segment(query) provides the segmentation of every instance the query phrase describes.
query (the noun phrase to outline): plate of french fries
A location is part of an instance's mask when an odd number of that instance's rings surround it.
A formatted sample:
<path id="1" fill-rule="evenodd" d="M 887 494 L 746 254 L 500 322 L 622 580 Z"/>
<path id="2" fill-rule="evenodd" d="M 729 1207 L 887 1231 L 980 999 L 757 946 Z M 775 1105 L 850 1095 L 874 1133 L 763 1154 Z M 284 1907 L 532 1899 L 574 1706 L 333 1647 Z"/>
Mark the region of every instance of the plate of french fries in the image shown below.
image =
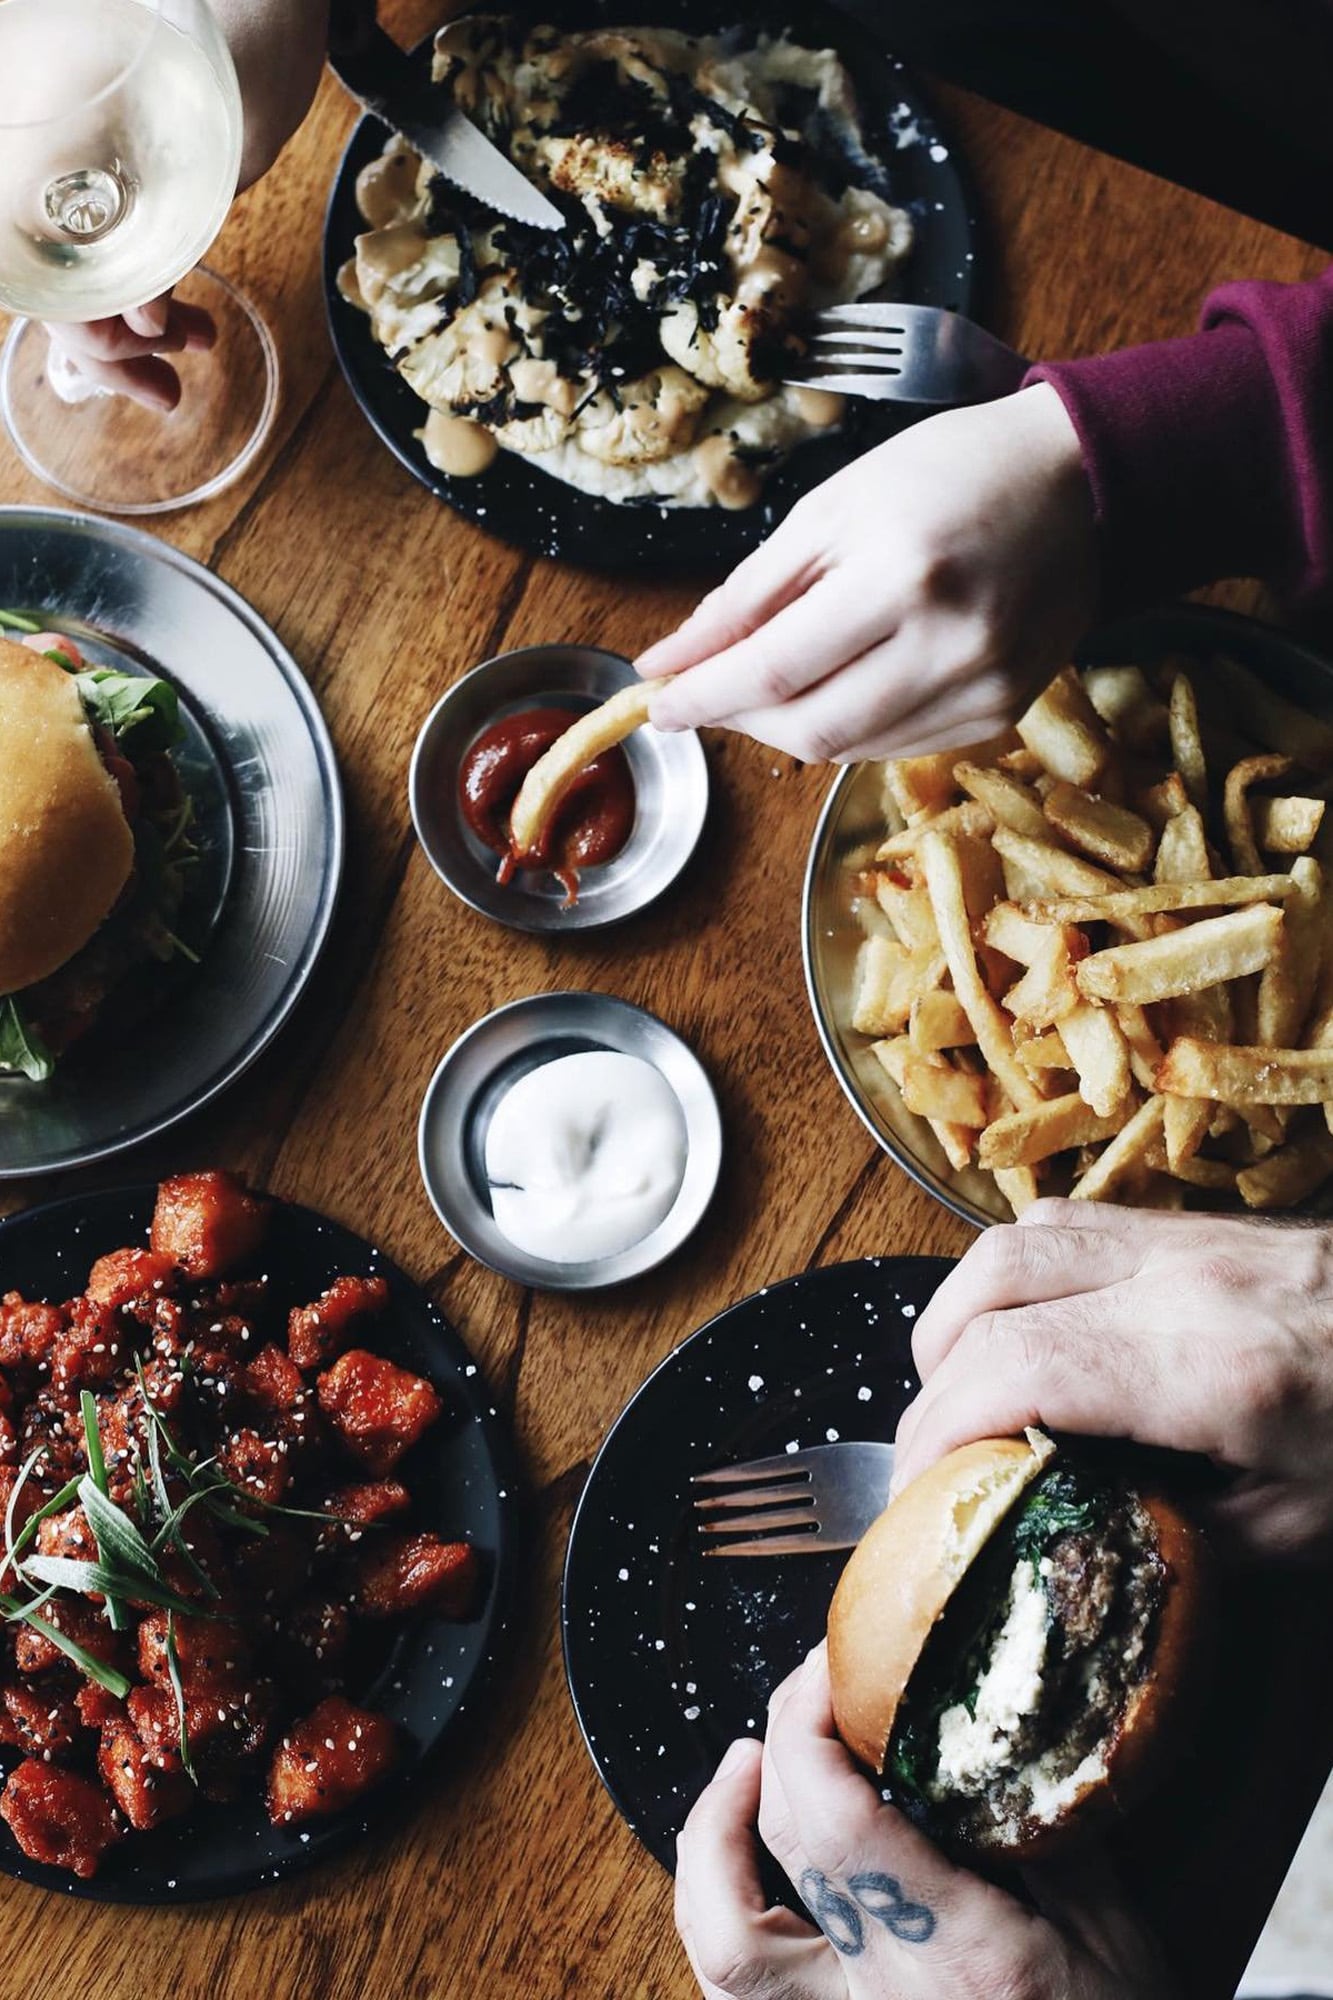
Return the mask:
<path id="1" fill-rule="evenodd" d="M 1322 1211 L 1333 1193 L 1333 666 L 1271 629 L 1225 612 L 1185 605 L 1111 627 L 1044 689 L 1006 736 L 951 752 L 852 767 L 837 780 L 815 835 L 807 874 L 804 919 L 807 982 L 823 1043 L 846 1094 L 879 1142 L 922 1184 L 971 1222 L 1005 1221 L 1044 1194 L 1157 1207 Z"/>

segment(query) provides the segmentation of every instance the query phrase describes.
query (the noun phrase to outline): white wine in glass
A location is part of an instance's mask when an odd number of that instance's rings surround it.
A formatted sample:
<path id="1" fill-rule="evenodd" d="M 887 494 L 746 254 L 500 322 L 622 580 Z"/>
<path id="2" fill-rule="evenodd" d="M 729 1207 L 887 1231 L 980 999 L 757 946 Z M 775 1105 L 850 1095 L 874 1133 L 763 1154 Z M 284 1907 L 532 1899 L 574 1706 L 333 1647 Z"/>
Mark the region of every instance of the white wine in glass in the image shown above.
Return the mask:
<path id="1" fill-rule="evenodd" d="M 66 495 L 110 512 L 148 513 L 186 504 L 217 491 L 251 461 L 270 425 L 277 396 L 272 341 L 251 308 L 223 279 L 194 268 L 220 229 L 235 191 L 242 150 L 242 105 L 231 55 L 207 0 L 0 0 L 0 307 L 27 316 L 12 329 L 0 361 L 0 397 L 12 440 L 31 469 Z M 67 369 L 50 366 L 45 322 L 84 322 L 114 317 L 179 286 L 178 298 L 207 309 L 218 331 L 212 350 L 171 357 L 182 378 L 181 404 L 170 414 L 106 392 L 70 401 Z"/>

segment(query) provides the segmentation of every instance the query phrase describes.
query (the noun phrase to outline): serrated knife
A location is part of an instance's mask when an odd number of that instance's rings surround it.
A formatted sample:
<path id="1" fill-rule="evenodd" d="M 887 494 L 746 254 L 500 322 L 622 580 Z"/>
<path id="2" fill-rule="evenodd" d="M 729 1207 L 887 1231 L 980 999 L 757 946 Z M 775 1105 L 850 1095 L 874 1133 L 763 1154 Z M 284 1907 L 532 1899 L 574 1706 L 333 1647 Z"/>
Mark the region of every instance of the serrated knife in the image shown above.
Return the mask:
<path id="1" fill-rule="evenodd" d="M 565 217 L 457 107 L 447 104 L 409 56 L 378 23 L 375 0 L 332 0 L 328 58 L 338 80 L 367 111 L 393 128 L 455 185 L 511 218 L 539 228 L 563 228 Z"/>

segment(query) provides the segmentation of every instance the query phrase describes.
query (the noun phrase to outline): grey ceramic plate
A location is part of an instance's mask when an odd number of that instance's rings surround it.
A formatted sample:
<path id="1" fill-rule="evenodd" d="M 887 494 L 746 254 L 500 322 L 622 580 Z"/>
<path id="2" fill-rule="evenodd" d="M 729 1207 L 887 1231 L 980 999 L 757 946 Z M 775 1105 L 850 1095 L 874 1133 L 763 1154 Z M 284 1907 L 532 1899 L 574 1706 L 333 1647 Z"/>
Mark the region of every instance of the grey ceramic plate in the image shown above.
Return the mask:
<path id="1" fill-rule="evenodd" d="M 660 896 L 685 868 L 701 835 L 708 807 L 708 771 L 700 741 L 694 733 L 660 734 L 650 728 L 638 729 L 625 743 L 636 795 L 636 821 L 624 849 L 608 862 L 582 871 L 577 902 L 565 908 L 563 889 L 551 874 L 523 870 L 504 888 L 495 880 L 499 857 L 477 839 L 463 819 L 458 803 L 459 770 L 466 751 L 487 726 L 507 716 L 544 705 L 570 709 L 571 721 L 637 680 L 631 664 L 620 656 L 595 648 L 552 644 L 521 649 L 481 663 L 453 685 L 432 710 L 418 737 L 409 780 L 411 812 L 418 836 L 437 873 L 464 902 L 491 918 L 522 931 L 562 933 L 597 928 L 633 915 Z"/>
<path id="2" fill-rule="evenodd" d="M 50 1083 L 0 1079 L 0 1179 L 88 1164 L 159 1132 L 212 1098 L 248 1066 L 278 1031 L 308 980 L 332 918 L 343 855 L 343 810 L 332 745 L 312 694 L 292 658 L 244 600 L 202 567 L 139 530 L 57 510 L 0 508 L 0 606 L 29 612 L 70 633 L 90 658 L 131 671 L 159 673 L 178 688 L 189 738 L 178 757 L 199 813 L 200 884 L 183 909 L 179 927 L 201 954 L 197 969 L 168 969 L 134 1021 L 100 1028 L 67 1056 Z"/>
<path id="3" fill-rule="evenodd" d="M 703 1066 L 681 1038 L 653 1015 L 618 998 L 600 993 L 565 992 L 539 995 L 510 1003 L 478 1021 L 453 1045 L 435 1073 L 424 1102 L 419 1127 L 419 1164 L 429 1197 L 445 1227 L 471 1255 L 508 1278 L 548 1291 L 594 1289 L 625 1281 L 657 1266 L 683 1244 L 702 1218 L 716 1186 L 721 1161 L 721 1124 L 716 1098 Z M 660 1070 L 678 1100 L 686 1125 L 687 1159 L 683 1181 L 672 1208 L 653 1231 L 617 1255 L 586 1262 L 556 1263 L 519 1250 L 497 1227 L 491 1209 L 484 1160 L 489 1121 L 502 1096 L 522 1075 L 557 1057 L 590 1050 L 609 1050 L 638 1056 Z"/>
<path id="4" fill-rule="evenodd" d="M 961 1217 L 978 1226 L 1013 1218 L 989 1175 L 975 1168 L 952 1170 L 926 1122 L 905 1109 L 897 1091 L 871 1053 L 871 1039 L 851 1028 L 854 959 L 863 934 L 856 915 L 854 873 L 883 837 L 882 765 L 875 763 L 850 767 L 835 782 L 814 834 L 805 881 L 802 928 L 807 988 L 821 1041 L 844 1093 L 875 1139 L 916 1181 Z M 1134 662 L 1151 669 L 1173 653 L 1206 661 L 1211 654 L 1225 651 L 1282 694 L 1333 721 L 1333 664 L 1276 629 L 1210 606 L 1177 605 L 1132 617 L 1096 633 L 1083 650 L 1080 664 Z"/>

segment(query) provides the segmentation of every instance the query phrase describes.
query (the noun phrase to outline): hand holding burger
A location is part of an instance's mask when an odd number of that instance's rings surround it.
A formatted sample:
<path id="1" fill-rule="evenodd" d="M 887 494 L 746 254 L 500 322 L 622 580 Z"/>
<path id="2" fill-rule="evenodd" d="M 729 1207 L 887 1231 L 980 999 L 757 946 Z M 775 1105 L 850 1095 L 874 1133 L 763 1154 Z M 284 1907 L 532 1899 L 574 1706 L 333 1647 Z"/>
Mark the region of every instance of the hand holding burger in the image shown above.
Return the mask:
<path id="1" fill-rule="evenodd" d="M 916 1325 L 913 1351 L 925 1386 L 899 1425 L 896 1484 L 901 1488 L 962 1443 L 1037 1426 L 1062 1433 L 1121 1438 L 1206 1455 L 1232 1475 L 1229 1486 L 1206 1510 L 1210 1538 L 1245 1556 L 1309 1560 L 1333 1545 L 1333 1229 L 1326 1225 L 1126 1210 L 1112 1206 L 1041 1201 L 1017 1225 L 988 1229 L 945 1281 Z"/>
<path id="2" fill-rule="evenodd" d="M 707 2000 L 1005 2000 L 1169 2000 L 1170 1988 L 1153 1943 L 1132 1917 L 1101 1854 L 1084 1850 L 1074 1862 L 1029 1869 L 1024 1878 L 1037 1910 L 949 1861 L 861 1774 L 835 1731 L 827 1665 L 822 1647 L 778 1689 L 770 1705 L 766 1742 L 735 1743 L 693 1810 L 681 1835 L 676 1883 L 676 1922 Z M 813 1920 L 768 1907 L 759 1878 L 756 1832 L 796 1886 Z"/>

